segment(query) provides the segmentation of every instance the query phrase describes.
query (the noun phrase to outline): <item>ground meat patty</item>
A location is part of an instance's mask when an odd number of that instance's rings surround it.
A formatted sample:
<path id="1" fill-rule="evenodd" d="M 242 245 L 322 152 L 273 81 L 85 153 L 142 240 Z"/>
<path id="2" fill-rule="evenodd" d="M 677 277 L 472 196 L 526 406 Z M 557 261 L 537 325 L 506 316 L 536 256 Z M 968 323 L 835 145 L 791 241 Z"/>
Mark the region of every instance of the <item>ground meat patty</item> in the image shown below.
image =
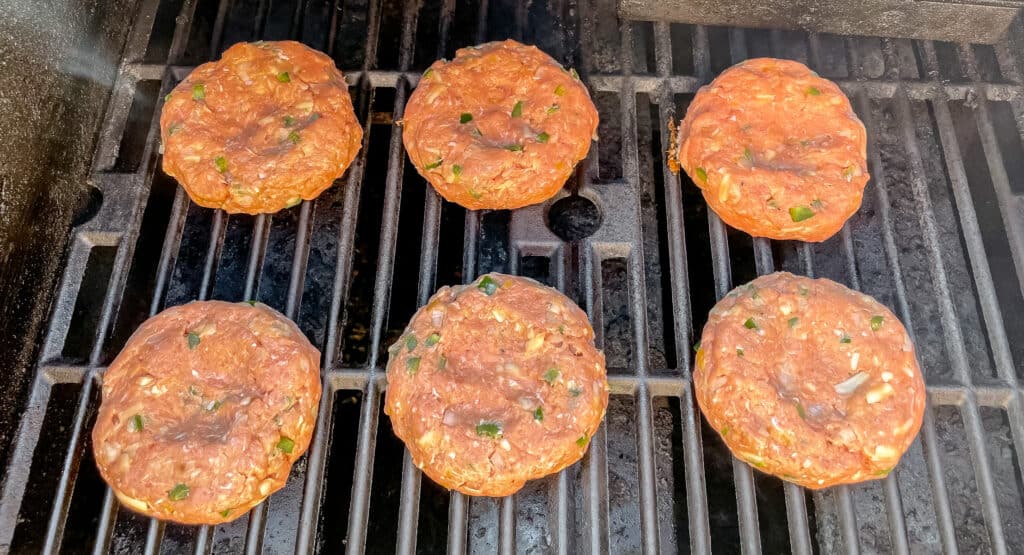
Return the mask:
<path id="1" fill-rule="evenodd" d="M 161 116 L 164 171 L 178 180 L 196 204 L 235 213 L 271 213 L 316 197 L 345 172 L 361 145 L 362 129 L 356 119 L 344 77 L 328 56 L 294 41 L 239 43 L 226 50 L 220 60 L 199 66 L 167 96 Z"/>
<path id="2" fill-rule="evenodd" d="M 170 308 L 142 323 L 104 375 L 102 402 L 93 431 L 94 456 L 100 472 L 125 507 L 157 518 L 192 524 L 213 524 L 233 520 L 283 486 L 293 463 L 306 451 L 314 427 L 320 395 L 319 353 L 293 323 L 266 305 L 209 301 Z"/>
<path id="3" fill-rule="evenodd" d="M 826 279 L 813 279 L 776 272 L 734 289 L 712 309 L 697 352 L 694 385 L 697 399 L 705 416 L 737 457 L 760 469 L 806 487 L 819 488 L 883 477 L 893 469 L 920 429 L 925 403 L 925 388 L 910 338 L 901 323 L 888 309 L 870 297 Z"/>
<path id="4" fill-rule="evenodd" d="M 415 464 L 440 485 L 471 495 L 504 496 L 519 490 L 526 481 L 557 472 L 580 459 L 601 422 L 609 400 L 604 355 L 593 346 L 594 334 L 585 313 L 561 293 L 528 279 L 499 274 L 488 274 L 468 286 L 441 289 L 416 313 L 402 337 L 391 347 L 385 412 L 390 416 L 395 434 L 405 442 Z"/>
<path id="5" fill-rule="evenodd" d="M 458 50 L 454 61 L 437 61 L 424 73 L 405 110 L 403 140 L 413 164 L 445 199 L 471 209 L 511 209 L 541 202 L 553 196 L 563 185 L 577 163 L 586 156 L 598 125 L 598 114 L 585 87 L 574 71 L 568 71 L 538 48 L 507 40 Z"/>
<path id="6" fill-rule="evenodd" d="M 836 233 L 861 204 L 863 190 L 869 177 L 866 162 L 866 131 L 844 94 L 834 83 L 820 77 L 798 62 L 764 58 L 745 61 L 727 70 L 696 94 L 679 129 L 677 158 L 713 210 L 728 224 L 756 236 L 821 242 Z"/>

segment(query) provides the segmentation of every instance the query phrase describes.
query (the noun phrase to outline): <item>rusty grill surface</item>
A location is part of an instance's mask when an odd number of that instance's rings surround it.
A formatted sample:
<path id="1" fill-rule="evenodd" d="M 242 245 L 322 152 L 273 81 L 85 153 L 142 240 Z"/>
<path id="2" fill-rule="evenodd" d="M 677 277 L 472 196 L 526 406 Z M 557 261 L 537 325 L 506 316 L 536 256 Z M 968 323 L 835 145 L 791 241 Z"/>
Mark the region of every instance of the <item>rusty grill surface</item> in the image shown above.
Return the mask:
<path id="1" fill-rule="evenodd" d="M 93 184 L 103 196 L 92 219 L 74 229 L 64 275 L 0 496 L 0 550 L 176 553 L 332 551 L 609 552 L 1012 552 L 1024 545 L 1024 478 L 1019 461 L 1024 434 L 1021 381 L 1024 377 L 1024 161 L 1019 21 L 1004 41 L 991 46 L 620 21 L 611 1 L 543 1 L 141 0 L 93 161 Z M 324 398 L 311 450 L 294 468 L 286 487 L 238 521 L 217 527 L 189 527 L 146 519 L 120 508 L 95 471 L 90 442 L 103 371 L 139 322 L 169 305 L 208 299 L 261 300 L 294 319 L 323 353 Z M 711 306 L 734 285 L 777 269 L 830 278 L 875 296 L 899 314 L 918 345 L 930 396 L 922 432 L 897 469 L 885 480 L 813 493 L 768 477 L 735 460 L 699 415 L 690 387 L 691 348 Z M 465 282 L 492 269 L 527 275 L 564 290 L 589 312 L 607 357 L 613 394 L 607 418 L 583 462 L 504 499 L 468 498 L 421 479 L 381 411 L 387 346 L 438 286 Z M 820 245 L 754 239 L 725 227 L 707 208 L 692 183 L 667 171 L 668 118 L 681 116 L 697 88 L 737 61 L 764 55 L 798 59 L 842 86 L 868 128 L 871 180 L 861 209 L 839 235 Z M 198 207 L 159 169 L 158 118 L 162 97 L 193 68 L 239 40 L 298 39 L 330 54 L 345 71 L 365 133 L 363 150 L 346 176 L 316 200 L 271 216 L 234 216 Z M 469 212 L 441 200 L 405 161 L 397 119 L 423 68 L 463 46 L 509 37 L 535 44 L 582 74 L 601 113 L 600 139 L 559 203 L 509 212 Z"/>

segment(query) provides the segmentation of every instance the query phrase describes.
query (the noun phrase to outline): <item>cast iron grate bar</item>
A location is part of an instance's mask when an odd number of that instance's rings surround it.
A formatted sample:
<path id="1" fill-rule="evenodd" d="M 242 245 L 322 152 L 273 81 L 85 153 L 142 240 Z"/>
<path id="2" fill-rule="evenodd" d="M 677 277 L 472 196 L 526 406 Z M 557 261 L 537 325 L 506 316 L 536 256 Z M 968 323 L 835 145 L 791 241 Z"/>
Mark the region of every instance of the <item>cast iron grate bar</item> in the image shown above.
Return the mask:
<path id="1" fill-rule="evenodd" d="M 426 191 L 417 294 L 417 306 L 425 305 L 434 291 L 434 279 L 437 263 L 438 237 L 440 232 L 441 200 L 437 192 L 428 187 Z M 421 474 L 414 464 L 407 449 L 403 456 L 401 497 L 396 551 L 400 553 L 411 553 L 416 551 L 416 526 L 419 516 Z M 439 17 L 439 25 L 437 57 L 443 57 L 448 44 L 448 34 L 455 2 L 447 0 L 442 5 Z"/>
<path id="2" fill-rule="evenodd" d="M 372 115 L 368 115 L 363 130 L 363 145 L 348 174 L 343 195 L 344 203 L 338 241 L 338 251 L 332 285 L 331 301 L 325 347 L 322 356 L 323 392 L 318 422 L 311 445 L 307 463 L 307 473 L 301 507 L 300 523 L 296 545 L 296 553 L 312 552 L 316 546 L 317 523 L 322 502 L 323 480 L 328 455 L 329 421 L 334 412 L 333 406 L 337 387 L 327 378 L 328 370 L 333 367 L 341 332 L 339 325 L 342 311 L 349 294 L 350 276 L 352 272 L 357 210 L 362 187 L 371 128 Z M 367 34 L 367 57 L 363 68 L 370 67 L 375 49 L 375 42 L 370 37 L 376 37 L 379 30 L 379 18 L 375 18 Z M 327 54 L 334 55 L 338 10 L 336 0 L 332 7 L 332 20 L 329 34 Z"/>
<path id="3" fill-rule="evenodd" d="M 634 394 L 637 414 L 637 442 L 643 548 L 646 553 L 658 553 L 659 543 L 655 481 L 653 434 L 652 430 L 653 420 L 650 395 L 644 378 L 648 376 L 647 359 L 647 322 L 645 310 L 636 310 L 632 316 L 635 372 L 640 379 L 639 386 Z M 633 24 L 626 22 L 621 25 L 622 62 L 624 76 L 623 90 L 620 95 L 622 119 L 621 136 L 623 146 L 622 153 L 623 175 L 635 176 L 639 173 L 635 95 L 629 86 L 632 69 Z M 627 267 L 629 272 L 628 289 L 632 307 L 646 307 L 643 248 L 631 248 Z M 641 220 L 638 213 L 633 216 L 636 221 Z"/>
<path id="4" fill-rule="evenodd" d="M 372 327 L 368 366 L 372 369 L 376 368 L 381 345 L 384 322 L 388 309 L 397 236 L 404 154 L 401 143 L 401 128 L 395 125 L 392 129 L 389 151 L 381 239 L 381 246 L 373 297 Z M 347 553 L 362 553 L 366 542 L 365 537 L 370 507 L 370 495 L 375 437 L 377 433 L 377 419 L 379 412 L 380 393 L 375 380 L 370 379 L 364 391 L 365 402 L 362 408 L 351 504 L 349 515 Z M 411 47 L 415 26 L 415 11 L 407 10 L 403 19 L 402 32 L 402 47 L 399 64 L 404 70 L 411 62 Z M 401 116 L 409 87 L 402 80 L 396 83 L 394 113 L 396 118 Z M 376 373 L 371 369 L 371 377 Z"/>
<path id="5" fill-rule="evenodd" d="M 910 156 L 912 174 L 911 185 L 920 208 L 921 224 L 924 230 L 935 285 L 939 292 L 939 302 L 942 312 L 942 322 L 947 344 L 952 347 L 952 360 L 956 376 L 961 383 L 971 383 L 971 377 L 958 320 L 953 305 L 938 242 L 938 234 L 924 179 L 921 158 L 911 121 L 909 102 L 905 94 L 900 94 L 896 99 L 899 122 L 904 132 L 905 145 Z M 991 473 L 985 451 L 983 431 L 979 422 L 978 409 L 969 390 L 965 405 L 965 418 L 977 475 L 982 498 L 982 506 L 996 552 L 1006 552 Z"/>
<path id="6" fill-rule="evenodd" d="M 665 204 L 667 208 L 667 235 L 678 240 L 670 242 L 669 253 L 675 328 L 676 350 L 681 356 L 680 364 L 687 379 L 683 384 L 680 403 L 687 457 L 684 464 L 687 492 L 695 492 L 687 495 L 691 548 L 694 553 L 705 553 L 711 551 L 711 536 L 703 472 L 699 471 L 704 465 L 700 445 L 700 426 L 689 376 L 691 366 L 689 345 L 695 342 L 695 333 L 691 326 L 692 319 L 687 278 L 689 273 L 679 180 L 677 175 L 671 172 L 667 158 L 662 161 L 661 172 L 665 179 Z M 667 24 L 662 22 L 655 23 L 657 72 L 662 79 L 669 75 L 672 65 L 672 47 Z M 697 26 L 693 36 L 694 65 L 697 74 L 702 80 L 709 78 L 707 32 L 703 26 Z M 668 122 L 674 116 L 672 107 L 674 103 L 669 88 L 663 86 L 658 96 L 659 131 L 663 144 L 672 144 Z"/>

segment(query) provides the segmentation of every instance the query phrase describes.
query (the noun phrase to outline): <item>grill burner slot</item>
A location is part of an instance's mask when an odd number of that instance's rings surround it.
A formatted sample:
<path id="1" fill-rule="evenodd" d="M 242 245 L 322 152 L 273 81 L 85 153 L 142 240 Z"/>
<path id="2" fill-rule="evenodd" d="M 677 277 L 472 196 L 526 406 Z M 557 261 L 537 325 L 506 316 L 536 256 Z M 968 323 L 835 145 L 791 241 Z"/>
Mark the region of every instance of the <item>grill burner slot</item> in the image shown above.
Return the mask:
<path id="1" fill-rule="evenodd" d="M 87 547 L 118 551 L 364 550 L 605 551 L 843 551 L 1007 550 L 1024 542 L 1024 480 L 1019 465 L 1024 429 L 1020 384 L 1024 365 L 1019 317 L 1024 247 L 1017 166 L 1024 157 L 1017 121 L 1024 121 L 1019 60 L 1012 55 L 1024 32 L 1017 24 L 1008 40 L 989 46 L 618 21 L 611 0 L 447 2 L 143 0 L 106 118 L 92 177 L 104 199 L 95 216 L 76 228 L 67 266 L 0 498 L 0 548 Z M 237 522 L 209 529 L 158 523 L 122 511 L 102 488 L 86 451 L 103 368 L 142 316 L 195 298 L 259 299 L 289 314 L 323 352 L 325 395 L 314 443 L 281 492 Z M 710 308 L 731 286 L 776 269 L 834 279 L 880 298 L 906 322 L 921 351 L 931 404 L 922 433 L 899 468 L 885 481 L 812 493 L 761 475 L 733 459 L 699 414 L 690 389 L 691 348 Z M 583 462 L 506 500 L 474 499 L 444 491 L 421 476 L 397 445 L 381 408 L 386 347 L 437 286 L 464 283 L 492 269 L 529 275 L 564 291 L 591 314 L 599 340 L 611 356 L 612 409 Z M 728 229 L 709 211 L 693 184 L 666 171 L 667 120 L 681 117 L 697 89 L 728 65 L 754 55 L 790 56 L 839 81 L 868 127 L 871 174 L 863 207 L 838 236 L 822 244 L 765 241 Z M 348 174 L 317 200 L 271 216 L 232 216 L 196 207 L 160 172 L 156 138 L 160 98 L 191 69 L 238 40 L 297 38 L 332 55 L 347 75 L 365 137 L 364 149 Z M 428 63 L 465 45 L 509 37 L 536 43 L 559 60 L 580 68 L 602 113 L 600 138 L 573 184 L 580 194 L 520 210 L 473 213 L 441 201 L 407 163 L 392 117 L 399 119 L 412 85 Z M 109 248 L 104 271 L 95 278 L 89 252 Z M 62 357 L 69 336 L 75 357 Z M 90 329 L 69 333 L 82 320 Z"/>

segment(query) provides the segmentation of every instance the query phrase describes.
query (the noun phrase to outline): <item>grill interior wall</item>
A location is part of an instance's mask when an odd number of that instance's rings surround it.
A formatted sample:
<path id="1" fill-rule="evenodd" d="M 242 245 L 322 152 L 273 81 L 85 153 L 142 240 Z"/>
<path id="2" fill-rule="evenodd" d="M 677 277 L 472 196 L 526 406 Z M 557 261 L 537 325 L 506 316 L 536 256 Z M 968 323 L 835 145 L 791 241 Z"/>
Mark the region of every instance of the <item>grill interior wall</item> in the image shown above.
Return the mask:
<path id="1" fill-rule="evenodd" d="M 372 2 L 329 0 L 142 0 L 93 162 L 93 178 L 105 197 L 98 215 L 75 230 L 66 270 L 0 499 L 0 546 L 16 551 L 57 548 L 123 552 L 367 550 L 474 551 L 674 551 L 923 552 L 953 550 L 1005 552 L 1024 543 L 1024 477 L 1018 459 L 1024 435 L 1020 381 L 1024 376 L 1023 266 L 1024 172 L 1021 67 L 1011 54 L 1021 42 L 1019 24 L 1001 44 L 987 46 L 618 21 L 611 1 Z M 204 298 L 263 301 L 293 318 L 323 352 L 324 401 L 315 441 L 282 490 L 245 517 L 225 526 L 194 528 L 151 521 L 119 508 L 95 471 L 89 437 L 104 369 L 139 322 L 167 306 Z M 777 269 L 832 279 L 873 295 L 898 313 L 917 343 L 930 393 L 924 428 L 899 467 L 885 480 L 813 494 L 758 473 L 734 459 L 697 411 L 690 388 L 691 346 L 715 300 L 737 284 Z M 381 410 L 387 346 L 437 286 L 470 281 L 486 271 L 516 271 L 562 289 L 588 310 L 609 361 L 613 393 L 608 416 L 583 462 L 503 500 L 462 497 L 419 477 Z M 601 113 L 601 128 L 578 184 L 603 210 L 603 226 L 588 240 L 562 244 L 543 227 L 543 209 L 475 214 L 440 200 L 406 161 L 396 120 L 419 74 L 437 57 L 452 58 L 457 47 L 508 37 L 534 44 L 582 73 Z M 680 118 L 698 87 L 735 62 L 759 55 L 798 59 L 842 86 L 868 128 L 871 178 L 862 208 L 839 235 L 822 244 L 768 241 L 728 229 L 706 207 L 692 183 L 667 171 L 668 118 Z M 159 169 L 157 120 L 162 97 L 193 68 L 239 40 L 295 38 L 331 54 L 348 78 L 366 138 L 360 156 L 346 176 L 316 200 L 271 216 L 234 216 L 197 207 Z"/>

